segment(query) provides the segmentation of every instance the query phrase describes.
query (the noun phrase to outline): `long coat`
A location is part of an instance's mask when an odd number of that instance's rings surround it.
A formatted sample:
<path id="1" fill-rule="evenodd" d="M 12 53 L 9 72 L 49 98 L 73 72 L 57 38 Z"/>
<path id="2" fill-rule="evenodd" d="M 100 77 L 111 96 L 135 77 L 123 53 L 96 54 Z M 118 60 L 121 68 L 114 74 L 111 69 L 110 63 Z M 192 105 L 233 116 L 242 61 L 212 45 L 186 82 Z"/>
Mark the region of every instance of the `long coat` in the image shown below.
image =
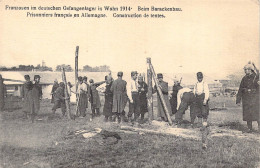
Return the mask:
<path id="1" fill-rule="evenodd" d="M 90 84 L 90 99 L 91 107 L 94 108 L 100 108 L 101 106 L 100 98 L 97 88 L 98 87 L 105 82 L 98 82 L 100 83 L 96 83 Z"/>
<path id="2" fill-rule="evenodd" d="M 52 93 L 52 96 L 51 103 L 54 103 L 54 98 L 55 94 L 54 96 L 56 90 L 59 86 L 59 85 L 56 81 L 53 85 L 51 93 Z"/>
<path id="3" fill-rule="evenodd" d="M 148 112 L 147 103 L 147 97 L 146 95 L 148 91 L 148 85 L 144 82 L 140 83 L 139 81 L 138 83 L 138 89 L 140 104 L 140 110 L 141 114 L 143 114 L 147 112 Z"/>
<path id="4" fill-rule="evenodd" d="M 111 91 L 111 87 L 113 82 L 110 82 L 112 83 L 106 85 L 105 94 L 105 101 L 103 109 L 103 115 L 106 116 L 110 116 L 112 115 L 113 101 L 113 92 Z"/>
<path id="5" fill-rule="evenodd" d="M 258 121 L 260 120 L 259 115 L 259 86 L 257 82 L 259 81 L 259 75 L 256 75 L 254 72 L 253 74 L 244 76 L 242 79 L 237 96 L 236 103 L 240 103 L 242 98 L 243 114 L 243 120 L 246 121 Z"/>
<path id="6" fill-rule="evenodd" d="M 40 101 L 42 97 L 42 88 L 40 84 L 36 83 L 34 85 L 33 83 L 32 94 L 32 99 L 30 103 L 32 103 L 32 109 L 31 113 L 33 114 L 37 114 L 39 112 L 40 108 Z"/>
<path id="7" fill-rule="evenodd" d="M 170 104 L 168 96 L 168 83 L 163 81 L 162 82 L 158 82 L 158 83 L 161 87 L 161 92 L 162 90 L 164 100 L 166 104 L 166 108 L 167 108 L 171 116 L 172 114 L 171 106 Z M 158 117 L 164 117 L 162 118 L 167 119 L 167 117 L 164 110 L 161 99 L 160 98 L 159 94 L 155 85 L 154 90 L 153 92 L 157 91 L 157 105 L 158 113 Z"/>
<path id="8" fill-rule="evenodd" d="M 24 100 L 23 101 L 23 112 L 31 112 L 32 108 L 31 110 L 32 106 L 32 91 L 33 85 L 31 81 L 26 81 L 22 87 L 21 91 L 21 95 Z"/>
<path id="9" fill-rule="evenodd" d="M 126 88 L 127 82 L 125 81 L 120 78 L 119 78 L 117 79 L 113 82 L 113 83 L 111 87 L 111 91 L 113 92 L 113 107 L 112 112 L 114 113 L 118 112 L 116 113 L 122 113 L 126 105 L 127 101 L 127 95 Z"/>
<path id="10" fill-rule="evenodd" d="M 4 102 L 5 96 L 5 86 L 2 79 L 1 81 L 0 79 L 0 111 L 2 111 L 4 109 L 5 101 Z"/>

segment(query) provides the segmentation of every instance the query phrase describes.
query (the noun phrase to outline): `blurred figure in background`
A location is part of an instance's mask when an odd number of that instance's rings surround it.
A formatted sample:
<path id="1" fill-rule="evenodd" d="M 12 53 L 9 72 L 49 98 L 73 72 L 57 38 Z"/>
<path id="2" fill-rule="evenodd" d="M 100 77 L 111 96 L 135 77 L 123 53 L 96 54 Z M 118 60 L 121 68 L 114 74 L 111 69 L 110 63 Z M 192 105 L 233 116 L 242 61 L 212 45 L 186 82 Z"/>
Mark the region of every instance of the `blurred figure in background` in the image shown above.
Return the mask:
<path id="1" fill-rule="evenodd" d="M 89 100 L 91 104 L 92 115 L 92 119 L 96 116 L 100 116 L 100 110 L 101 104 L 99 94 L 97 88 L 98 87 L 104 83 L 107 81 L 105 81 L 94 83 L 94 80 L 92 79 L 89 80 L 90 86 L 90 96 Z"/>
<path id="2" fill-rule="evenodd" d="M 54 103 L 54 94 L 56 90 L 59 86 L 58 80 L 56 79 L 55 78 L 54 82 L 51 92 L 52 97 L 51 102 L 52 103 Z"/>
<path id="3" fill-rule="evenodd" d="M 236 104 L 240 104 L 242 99 L 243 115 L 243 121 L 247 121 L 248 130 L 245 131 L 249 133 L 253 131 L 252 121 L 257 121 L 258 125 L 258 132 L 260 132 L 260 126 L 259 107 L 259 73 L 254 64 L 249 62 L 246 66 L 245 64 L 244 70 L 246 75 L 242 78 L 237 96 L 236 103 Z"/>
<path id="4" fill-rule="evenodd" d="M 174 114 L 177 112 L 177 95 L 179 90 L 183 88 L 181 85 L 181 79 L 178 79 L 176 76 L 174 79 L 174 85 L 172 89 L 172 91 L 170 95 L 170 102 L 173 115 Z"/>

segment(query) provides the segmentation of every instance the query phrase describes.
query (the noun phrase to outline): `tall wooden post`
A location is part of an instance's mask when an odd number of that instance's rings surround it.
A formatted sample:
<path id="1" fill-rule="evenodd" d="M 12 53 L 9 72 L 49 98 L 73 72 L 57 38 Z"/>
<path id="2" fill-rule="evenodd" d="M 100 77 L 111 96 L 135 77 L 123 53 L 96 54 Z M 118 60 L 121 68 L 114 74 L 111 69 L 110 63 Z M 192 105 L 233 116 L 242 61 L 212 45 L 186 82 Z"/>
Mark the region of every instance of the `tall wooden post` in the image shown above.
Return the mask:
<path id="1" fill-rule="evenodd" d="M 78 58 L 79 46 L 76 46 L 75 59 L 75 87 L 77 93 L 78 87 Z M 79 100 L 78 94 L 76 94 L 76 104 L 78 105 L 78 98 Z M 76 116 L 78 116 L 78 107 L 77 105 L 76 108 Z"/>
<path id="2" fill-rule="evenodd" d="M 148 92 L 147 98 L 148 106 L 148 113 L 149 119 L 150 121 L 154 120 L 153 111 L 153 101 L 152 88 L 153 90 L 152 85 L 152 73 L 150 69 L 151 58 L 147 58 L 147 76 Z"/>
<path id="3" fill-rule="evenodd" d="M 62 69 L 62 79 L 65 85 L 65 91 L 64 89 L 65 96 L 66 100 L 65 98 L 66 110 L 68 119 L 71 119 L 70 105 L 69 98 L 68 90 L 66 78 L 64 67 Z"/>
<path id="4" fill-rule="evenodd" d="M 170 126 L 171 124 L 172 126 L 172 122 L 169 111 L 168 110 L 166 103 L 164 99 L 164 97 L 160 87 L 159 88 L 158 80 L 157 80 L 155 72 L 153 67 L 151 63 L 149 64 L 150 66 L 150 70 L 151 70 L 154 81 L 157 88 L 157 93 L 158 91 L 162 104 L 163 108 L 168 120 Z"/>

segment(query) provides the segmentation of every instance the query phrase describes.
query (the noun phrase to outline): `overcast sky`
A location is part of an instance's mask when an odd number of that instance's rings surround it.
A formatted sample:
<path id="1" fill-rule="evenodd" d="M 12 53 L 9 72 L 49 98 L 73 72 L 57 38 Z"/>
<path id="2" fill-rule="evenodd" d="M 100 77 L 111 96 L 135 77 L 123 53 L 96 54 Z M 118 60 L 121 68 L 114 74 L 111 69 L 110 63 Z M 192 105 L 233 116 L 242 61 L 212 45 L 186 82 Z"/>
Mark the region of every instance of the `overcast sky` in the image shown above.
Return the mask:
<path id="1" fill-rule="evenodd" d="M 259 6 L 255 0 L 212 0 L 209 2 L 202 0 L 186 1 L 156 0 L 131 0 L 127 1 L 121 0 L 116 1 L 112 0 L 97 1 L 93 2 L 80 0 L 71 2 L 67 1 L 36 1 L 32 3 L 25 0 L 19 2 L 12 0 L 2 0 L 0 3 L 1 7 L 0 14 L 0 65 L 5 66 L 12 66 L 21 64 L 30 65 L 38 65 L 43 59 L 48 66 L 54 67 L 58 64 L 70 64 L 74 68 L 75 47 L 79 45 L 79 67 L 86 65 L 97 66 L 106 64 L 110 66 L 112 71 L 129 71 L 133 70 L 146 71 L 146 57 L 151 57 L 156 72 L 181 73 L 193 73 L 198 71 L 202 71 L 206 73 L 216 73 L 220 75 L 225 75 L 234 71 L 241 70 L 249 60 L 253 60 L 259 68 Z M 117 6 L 124 5 L 130 5 L 134 9 L 129 13 L 135 13 L 138 5 L 150 7 L 152 5 L 160 7 L 168 6 L 181 7 L 183 12 L 165 12 L 166 19 L 135 19 L 131 18 L 127 19 L 112 18 L 108 12 L 109 17 L 104 19 L 88 18 L 69 18 L 65 19 L 61 18 L 27 18 L 25 11 L 15 11 L 5 10 L 5 5 L 20 6 L 29 6 L 33 5 L 38 6 L 61 6 L 65 5 L 78 6 L 103 6 L 108 4 Z M 42 13 L 48 11 L 36 11 L 33 13 Z"/>

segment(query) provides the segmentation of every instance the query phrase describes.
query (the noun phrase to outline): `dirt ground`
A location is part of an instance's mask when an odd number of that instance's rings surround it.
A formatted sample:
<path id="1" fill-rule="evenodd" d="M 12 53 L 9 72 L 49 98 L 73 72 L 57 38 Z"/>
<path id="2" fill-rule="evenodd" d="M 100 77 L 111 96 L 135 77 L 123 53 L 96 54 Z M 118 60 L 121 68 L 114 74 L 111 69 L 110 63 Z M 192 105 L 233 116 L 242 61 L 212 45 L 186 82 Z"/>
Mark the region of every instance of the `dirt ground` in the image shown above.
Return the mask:
<path id="1" fill-rule="evenodd" d="M 55 115 L 50 114 L 52 105 L 48 99 L 41 102 L 41 110 L 35 123 L 30 122 L 19 109 L 3 112 L 2 116 L 3 120 L 0 124 L 0 167 L 5 168 L 19 167 L 32 168 L 61 168 L 65 167 L 69 168 L 98 167 L 182 167 L 242 167 L 260 167 L 260 145 L 259 134 L 255 132 L 250 134 L 241 132 L 246 128 L 245 122 L 242 121 L 242 109 L 234 104 L 234 98 L 226 97 L 216 97 L 211 99 L 210 104 L 211 109 L 209 119 L 210 131 L 207 150 L 203 150 L 201 140 L 194 138 L 189 138 L 184 136 L 155 134 L 142 132 L 133 133 L 129 132 L 122 132 L 119 126 L 132 126 L 127 123 L 119 123 L 104 122 L 104 117 L 100 116 L 90 122 L 90 108 L 86 118 L 73 120 L 68 120 L 65 116 L 63 118 L 59 109 Z M 106 139 L 100 134 L 89 138 L 84 138 L 81 136 L 67 136 L 77 130 L 93 130 L 100 127 L 101 129 L 118 133 L 121 138 L 116 144 L 114 138 L 110 137 Z M 158 130 L 163 127 L 165 130 L 173 128 L 164 124 L 161 126 L 146 123 L 139 125 L 134 126 L 143 129 Z M 200 133 L 199 128 L 190 128 L 188 122 L 183 128 L 195 135 L 200 137 Z M 188 110 L 183 118 L 189 122 L 189 111 Z M 70 108 L 75 111 L 75 105 Z M 253 128 L 258 129 L 255 123 Z"/>

